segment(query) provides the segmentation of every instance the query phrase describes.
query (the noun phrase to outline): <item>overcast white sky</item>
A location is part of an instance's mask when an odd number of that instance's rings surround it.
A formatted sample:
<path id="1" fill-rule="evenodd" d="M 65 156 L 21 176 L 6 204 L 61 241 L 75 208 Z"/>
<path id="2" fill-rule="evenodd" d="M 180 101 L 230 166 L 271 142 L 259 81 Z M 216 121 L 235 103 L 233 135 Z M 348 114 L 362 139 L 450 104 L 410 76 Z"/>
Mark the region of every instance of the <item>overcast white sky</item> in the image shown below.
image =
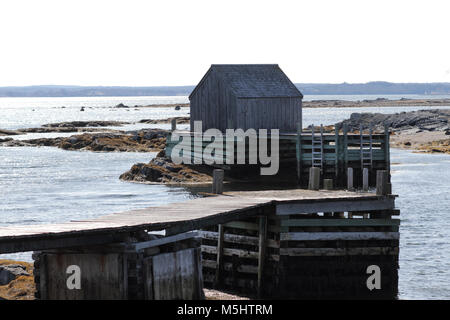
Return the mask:
<path id="1" fill-rule="evenodd" d="M 364 82 L 378 80 L 397 82 L 450 82 L 450 1 L 397 1 L 393 0 L 361 1 L 334 0 L 288 1 L 277 0 L 269 1 L 194 1 L 158 1 L 36 0 L 32 1 L 2 0 L 0 4 L 0 86 L 50 84 L 148 86 L 159 85 L 195 85 L 212 63 L 277 63 L 295 83 L 308 82 Z"/>

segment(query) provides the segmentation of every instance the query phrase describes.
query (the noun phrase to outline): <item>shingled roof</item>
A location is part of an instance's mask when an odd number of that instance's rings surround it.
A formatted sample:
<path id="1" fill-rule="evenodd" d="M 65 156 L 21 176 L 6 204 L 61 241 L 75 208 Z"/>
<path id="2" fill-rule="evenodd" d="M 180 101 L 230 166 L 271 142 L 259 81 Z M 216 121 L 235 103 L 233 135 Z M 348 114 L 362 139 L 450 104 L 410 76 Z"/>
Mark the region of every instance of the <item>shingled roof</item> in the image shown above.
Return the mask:
<path id="1" fill-rule="evenodd" d="M 224 64 L 222 65 L 217 64 L 212 65 L 200 82 L 192 92 L 189 97 L 190 98 L 210 74 L 214 72 L 221 80 L 233 93 L 237 98 L 256 98 L 279 97 L 304 97 L 301 93 L 280 68 L 277 64 Z"/>

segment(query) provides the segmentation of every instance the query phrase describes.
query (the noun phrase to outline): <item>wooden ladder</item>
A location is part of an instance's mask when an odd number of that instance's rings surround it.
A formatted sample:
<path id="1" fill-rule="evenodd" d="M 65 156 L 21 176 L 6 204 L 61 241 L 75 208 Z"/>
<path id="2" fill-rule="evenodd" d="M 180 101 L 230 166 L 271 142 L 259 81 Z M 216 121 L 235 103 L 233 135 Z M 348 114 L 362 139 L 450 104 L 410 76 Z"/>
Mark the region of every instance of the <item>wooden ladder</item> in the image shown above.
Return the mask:
<path id="1" fill-rule="evenodd" d="M 324 163 L 323 154 L 323 126 L 321 123 L 320 130 L 320 135 L 316 137 L 314 130 L 314 124 L 312 124 L 312 130 L 311 128 L 312 134 L 312 167 L 318 167 L 320 168 L 322 173 L 323 173 L 323 161 Z"/>
<path id="2" fill-rule="evenodd" d="M 360 128 L 360 150 L 361 166 L 361 170 L 366 167 L 368 168 L 372 168 L 373 162 L 373 156 L 372 133 L 373 133 L 371 123 L 369 126 L 369 134 L 364 136 L 363 131 L 363 127 L 361 123 Z"/>

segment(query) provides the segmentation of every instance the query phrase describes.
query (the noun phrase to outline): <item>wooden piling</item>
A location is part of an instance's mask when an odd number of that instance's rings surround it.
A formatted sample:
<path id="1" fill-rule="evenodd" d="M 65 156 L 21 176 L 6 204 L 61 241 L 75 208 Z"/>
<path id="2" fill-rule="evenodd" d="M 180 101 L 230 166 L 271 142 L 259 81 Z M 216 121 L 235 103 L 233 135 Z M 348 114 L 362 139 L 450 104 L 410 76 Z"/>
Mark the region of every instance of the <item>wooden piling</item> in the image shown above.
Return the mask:
<path id="1" fill-rule="evenodd" d="M 223 264 L 224 264 L 223 257 L 224 249 L 223 251 L 224 245 L 224 227 L 221 223 L 218 226 L 218 233 L 217 250 L 216 269 L 214 285 L 216 288 L 220 286 L 221 286 L 222 282 Z"/>
<path id="2" fill-rule="evenodd" d="M 301 164 L 301 141 L 302 125 L 300 121 L 298 124 L 297 122 L 297 131 L 296 150 L 297 170 L 297 180 L 300 185 L 301 183 L 301 169 L 302 171 Z"/>
<path id="3" fill-rule="evenodd" d="M 313 190 L 318 190 L 320 186 L 320 168 L 316 167 L 311 167 L 309 170 L 309 182 L 308 189 Z"/>
<path id="4" fill-rule="evenodd" d="M 177 124 L 177 120 L 176 119 L 172 119 L 171 122 L 171 131 L 175 131 L 176 129 Z"/>
<path id="5" fill-rule="evenodd" d="M 333 188 L 333 179 L 324 179 L 323 182 L 323 188 L 326 190 L 332 190 Z M 324 212 L 324 216 L 327 217 L 332 217 L 333 215 L 333 213 L 331 212 Z"/>
<path id="6" fill-rule="evenodd" d="M 221 284 L 223 265 L 223 257 L 224 235 L 224 227 L 221 223 L 218 226 L 218 232 L 217 253 L 217 257 L 216 262 L 217 264 L 214 283 L 215 287 L 219 287 Z M 223 186 L 224 170 L 220 169 L 213 170 L 213 175 L 212 194 L 221 194 L 223 191 Z"/>
<path id="7" fill-rule="evenodd" d="M 347 171 L 347 189 L 351 191 L 354 190 L 353 177 L 353 168 L 348 168 Z"/>
<path id="8" fill-rule="evenodd" d="M 222 194 L 223 192 L 223 188 L 224 170 L 222 169 L 214 169 L 213 172 L 213 176 L 212 193 L 215 194 Z"/>
<path id="9" fill-rule="evenodd" d="M 349 158 L 348 153 L 348 128 L 347 124 L 344 124 L 343 127 L 343 132 L 344 140 L 343 144 L 344 158 L 344 172 L 347 171 L 348 167 Z"/>
<path id="10" fill-rule="evenodd" d="M 267 216 L 263 216 L 259 218 L 259 240 L 258 263 L 258 276 L 257 285 L 258 297 L 262 297 L 263 293 L 263 285 L 265 257 L 267 232 Z"/>
<path id="11" fill-rule="evenodd" d="M 369 189 L 369 169 L 367 168 L 363 168 L 363 189 L 364 191 L 368 191 Z"/>
<path id="12" fill-rule="evenodd" d="M 328 190 L 333 190 L 333 179 L 324 179 L 323 182 L 323 189 Z"/>
<path id="13" fill-rule="evenodd" d="M 376 182 L 376 194 L 379 195 L 386 195 L 389 193 L 388 186 L 388 171 L 386 170 L 379 170 L 377 171 Z"/>

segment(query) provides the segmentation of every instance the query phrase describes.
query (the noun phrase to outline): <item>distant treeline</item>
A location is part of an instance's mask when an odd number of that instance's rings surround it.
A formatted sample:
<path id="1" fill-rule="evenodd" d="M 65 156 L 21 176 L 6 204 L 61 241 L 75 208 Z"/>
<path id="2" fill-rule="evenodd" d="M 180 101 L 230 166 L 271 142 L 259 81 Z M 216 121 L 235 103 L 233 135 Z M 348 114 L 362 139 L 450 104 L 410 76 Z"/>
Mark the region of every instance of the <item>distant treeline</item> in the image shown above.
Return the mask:
<path id="1" fill-rule="evenodd" d="M 189 95 L 195 86 L 169 86 L 147 87 L 104 86 L 77 86 L 43 85 L 41 86 L 7 87 L 0 87 L 0 97 L 78 97 L 101 96 L 184 96 Z M 446 94 L 450 94 L 450 83 L 394 83 L 377 81 L 361 84 L 352 84 L 348 83 L 336 84 L 318 84 L 308 83 L 296 85 L 304 95 L 317 95 L 326 94 L 330 95 L 347 94 Z"/>
<path id="2" fill-rule="evenodd" d="M 450 94 L 450 83 L 394 83 L 379 81 L 375 82 L 371 82 L 360 84 L 343 83 L 341 84 L 296 84 L 296 85 L 304 95 L 313 95 L 328 94 L 332 95 L 345 94 L 430 94 Z"/>

